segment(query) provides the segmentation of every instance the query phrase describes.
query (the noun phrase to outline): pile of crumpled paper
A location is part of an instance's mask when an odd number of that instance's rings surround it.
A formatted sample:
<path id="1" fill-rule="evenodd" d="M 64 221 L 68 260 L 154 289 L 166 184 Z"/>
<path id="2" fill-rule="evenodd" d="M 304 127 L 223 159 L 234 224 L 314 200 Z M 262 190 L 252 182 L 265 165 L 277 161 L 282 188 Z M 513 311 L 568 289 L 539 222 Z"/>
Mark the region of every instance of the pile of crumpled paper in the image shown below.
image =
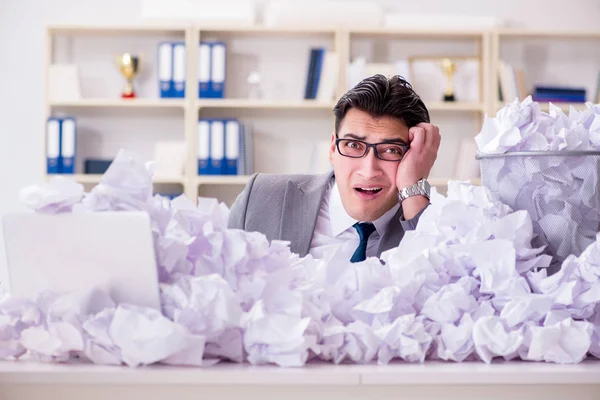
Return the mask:
<path id="1" fill-rule="evenodd" d="M 437 360 L 490 362 L 496 358 L 568 363 L 578 363 L 589 356 L 600 357 L 600 243 L 594 241 L 579 257 L 569 256 L 555 275 L 546 276 L 550 257 L 531 245 L 533 230 L 530 215 L 493 200 L 487 188 L 464 182 L 449 182 L 447 197 L 433 191 L 430 206 L 423 212 L 416 230 L 407 232 L 398 247 L 359 263 L 349 263 L 349 250 L 341 246 L 320 259 L 290 253 L 288 242 L 269 241 L 261 233 L 227 229 L 228 208 L 213 199 L 199 199 L 197 207 L 184 196 L 171 201 L 152 193 L 152 169 L 129 152 L 121 151 L 98 185 L 87 194 L 81 185 L 58 177 L 44 185 L 24 188 L 21 199 L 37 212 L 49 213 L 145 210 L 151 217 L 161 288 L 162 312 L 124 304 L 116 304 L 104 293 L 40 293 L 37 298 L 19 299 L 6 296 L 0 304 L 0 359 L 27 356 L 48 362 L 88 359 L 94 363 L 136 366 L 157 363 L 206 366 L 222 360 L 299 367 L 318 360 L 334 363 L 387 363 L 398 358 L 410 362 Z"/>

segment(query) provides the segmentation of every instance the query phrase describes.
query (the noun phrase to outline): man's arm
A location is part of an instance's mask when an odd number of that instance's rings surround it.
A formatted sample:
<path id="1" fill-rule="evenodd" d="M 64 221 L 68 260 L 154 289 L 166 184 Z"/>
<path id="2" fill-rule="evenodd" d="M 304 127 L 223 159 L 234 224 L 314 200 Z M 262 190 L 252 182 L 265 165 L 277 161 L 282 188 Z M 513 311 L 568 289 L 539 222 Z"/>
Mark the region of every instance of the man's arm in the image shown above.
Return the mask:
<path id="1" fill-rule="evenodd" d="M 402 204 L 403 214 L 400 219 L 400 223 L 402 227 L 405 232 L 407 231 L 416 229 L 416 227 L 421 216 L 430 204 L 428 201 L 423 208 L 418 211 L 418 212 L 407 219 L 404 211 L 404 202 L 409 199 L 405 199 L 405 200 Z M 420 197 L 422 196 L 417 196 Z"/>
<path id="2" fill-rule="evenodd" d="M 228 221 L 228 229 L 240 229 L 245 230 L 246 222 L 246 214 L 250 197 L 254 183 L 258 174 L 256 173 L 251 176 L 251 177 L 244 190 L 239 194 L 231 208 Z"/>

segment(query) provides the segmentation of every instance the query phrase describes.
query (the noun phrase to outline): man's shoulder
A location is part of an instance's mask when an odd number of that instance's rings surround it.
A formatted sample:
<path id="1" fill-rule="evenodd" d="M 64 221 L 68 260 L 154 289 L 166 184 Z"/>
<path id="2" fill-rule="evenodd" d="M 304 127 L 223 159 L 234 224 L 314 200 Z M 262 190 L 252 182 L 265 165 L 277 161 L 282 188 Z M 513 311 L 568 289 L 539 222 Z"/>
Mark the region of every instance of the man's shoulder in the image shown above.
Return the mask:
<path id="1" fill-rule="evenodd" d="M 286 188 L 289 182 L 301 186 L 316 184 L 326 181 L 331 174 L 279 174 L 259 173 L 254 176 L 254 181 L 252 185 L 253 189 L 261 189 L 266 188 L 271 189 Z"/>

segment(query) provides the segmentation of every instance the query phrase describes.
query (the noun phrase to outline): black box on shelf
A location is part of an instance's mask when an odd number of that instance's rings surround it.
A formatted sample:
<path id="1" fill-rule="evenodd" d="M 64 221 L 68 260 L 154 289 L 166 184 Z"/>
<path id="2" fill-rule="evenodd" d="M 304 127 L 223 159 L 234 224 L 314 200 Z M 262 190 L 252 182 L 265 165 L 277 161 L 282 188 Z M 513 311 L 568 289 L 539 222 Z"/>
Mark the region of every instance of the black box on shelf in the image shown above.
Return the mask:
<path id="1" fill-rule="evenodd" d="M 86 159 L 84 162 L 84 174 L 104 174 L 112 162 L 114 160 L 94 159 Z"/>

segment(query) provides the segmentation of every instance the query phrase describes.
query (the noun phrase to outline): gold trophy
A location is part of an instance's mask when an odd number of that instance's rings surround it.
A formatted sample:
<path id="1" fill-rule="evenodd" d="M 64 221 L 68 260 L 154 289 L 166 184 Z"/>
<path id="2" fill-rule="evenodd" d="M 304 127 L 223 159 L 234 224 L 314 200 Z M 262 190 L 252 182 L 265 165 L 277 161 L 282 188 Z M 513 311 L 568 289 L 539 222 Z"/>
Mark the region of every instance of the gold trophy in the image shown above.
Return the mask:
<path id="1" fill-rule="evenodd" d="M 140 66 L 140 57 L 129 53 L 125 53 L 116 57 L 116 62 L 120 72 L 126 79 L 126 85 L 121 95 L 122 98 L 137 98 L 133 87 L 133 81 L 136 76 L 139 72 Z"/>
<path id="2" fill-rule="evenodd" d="M 453 76 L 456 69 L 456 64 L 452 60 L 448 58 L 444 58 L 441 63 L 444 73 L 446 76 L 446 83 L 444 91 L 444 101 L 455 101 L 454 91 L 453 86 Z"/>

